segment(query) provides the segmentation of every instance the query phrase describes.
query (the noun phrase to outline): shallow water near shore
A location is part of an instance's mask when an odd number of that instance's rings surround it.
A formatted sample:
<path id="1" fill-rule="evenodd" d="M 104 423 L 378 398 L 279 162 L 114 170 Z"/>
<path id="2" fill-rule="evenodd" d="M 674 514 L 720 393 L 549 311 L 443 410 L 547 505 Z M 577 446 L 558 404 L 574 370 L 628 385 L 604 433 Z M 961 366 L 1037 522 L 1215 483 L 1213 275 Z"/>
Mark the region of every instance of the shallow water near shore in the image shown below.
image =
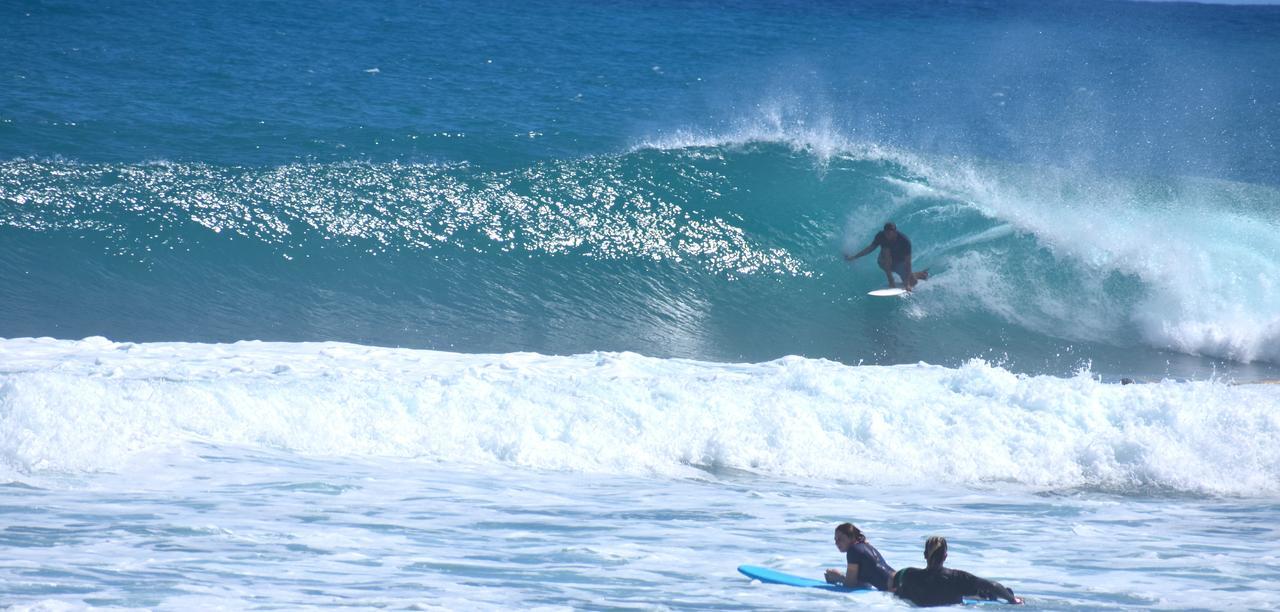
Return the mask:
<path id="1" fill-rule="evenodd" d="M 97 477 L 37 488 L 10 485 L 0 490 L 9 520 L 3 536 L 8 557 L 1 565 L 8 599 L 20 608 L 50 601 L 130 608 L 255 607 L 346 607 L 412 609 L 504 608 L 766 609 L 905 608 L 882 593 L 838 594 L 751 583 L 733 569 L 742 561 L 814 576 L 844 560 L 828 541 L 833 524 L 855 519 L 895 567 L 919 566 L 924 536 L 944 532 L 952 543 L 951 565 L 1001 581 L 1027 598 L 1030 609 L 1268 609 L 1280 575 L 1276 503 L 1168 495 L 1119 495 L 1085 491 L 1037 492 L 1006 484 L 980 488 L 880 486 L 722 474 L 678 479 L 591 475 L 416 461 L 307 459 L 240 448 L 200 446 L 183 455 L 150 458 L 158 474 Z"/>

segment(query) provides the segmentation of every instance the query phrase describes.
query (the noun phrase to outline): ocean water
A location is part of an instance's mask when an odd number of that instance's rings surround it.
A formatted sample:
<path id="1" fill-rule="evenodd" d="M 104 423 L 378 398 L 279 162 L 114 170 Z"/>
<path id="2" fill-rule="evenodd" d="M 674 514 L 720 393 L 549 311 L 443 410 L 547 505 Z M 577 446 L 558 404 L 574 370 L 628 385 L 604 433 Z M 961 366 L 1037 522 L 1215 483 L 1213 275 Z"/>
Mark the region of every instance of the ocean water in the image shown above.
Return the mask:
<path id="1" fill-rule="evenodd" d="M 734 571 L 744 562 L 814 576 L 843 562 L 829 539 L 835 523 L 856 522 L 896 568 L 919 564 L 926 536 L 948 536 L 952 565 L 1006 583 L 1038 609 L 1274 609 L 1280 584 L 1280 402 L 1280 263 L 1280 7 L 1149 2 L 541 2 L 18 2 L 0 2 L 0 602 L 18 609 L 510 609 L 812 609 L 904 607 L 883 593 L 835 594 L 753 584 Z M 885 280 L 871 258 L 845 263 L 889 219 L 909 235 L 930 278 L 908 299 L 867 298 Z"/>

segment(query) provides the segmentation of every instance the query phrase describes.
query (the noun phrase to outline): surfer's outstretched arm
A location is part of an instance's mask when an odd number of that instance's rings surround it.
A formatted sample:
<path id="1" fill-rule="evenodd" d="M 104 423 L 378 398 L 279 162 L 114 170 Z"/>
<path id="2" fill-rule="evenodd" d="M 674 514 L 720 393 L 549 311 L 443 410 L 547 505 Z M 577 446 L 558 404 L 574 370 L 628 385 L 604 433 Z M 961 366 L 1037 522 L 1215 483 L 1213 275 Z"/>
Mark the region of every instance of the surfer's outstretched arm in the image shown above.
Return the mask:
<path id="1" fill-rule="evenodd" d="M 1012 590 L 997 582 L 979 578 L 979 584 L 983 589 L 980 595 L 987 595 L 996 598 L 1003 599 L 1011 604 L 1022 604 L 1023 600 L 1015 595 Z"/>
<path id="2" fill-rule="evenodd" d="M 845 259 L 849 261 L 859 258 L 868 254 L 879 245 L 873 241 L 873 243 L 857 253 L 852 255 L 846 254 Z"/>

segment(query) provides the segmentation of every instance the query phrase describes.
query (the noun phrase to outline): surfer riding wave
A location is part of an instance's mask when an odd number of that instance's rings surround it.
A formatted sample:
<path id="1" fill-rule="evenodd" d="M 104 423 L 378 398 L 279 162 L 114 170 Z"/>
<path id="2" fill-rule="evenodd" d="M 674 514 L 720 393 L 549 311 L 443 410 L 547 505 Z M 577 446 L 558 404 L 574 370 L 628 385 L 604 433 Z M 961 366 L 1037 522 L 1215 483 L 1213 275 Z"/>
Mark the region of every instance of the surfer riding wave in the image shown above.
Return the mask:
<path id="1" fill-rule="evenodd" d="M 894 272 L 900 277 L 906 290 L 911 291 L 916 283 L 929 277 L 928 269 L 918 272 L 912 272 L 912 247 L 909 237 L 898 231 L 894 222 L 887 222 L 882 231 L 878 232 L 870 245 L 853 255 L 845 255 L 846 261 L 852 261 L 868 254 L 877 247 L 881 249 L 878 259 L 878 264 L 885 273 L 890 288 L 896 287 Z"/>

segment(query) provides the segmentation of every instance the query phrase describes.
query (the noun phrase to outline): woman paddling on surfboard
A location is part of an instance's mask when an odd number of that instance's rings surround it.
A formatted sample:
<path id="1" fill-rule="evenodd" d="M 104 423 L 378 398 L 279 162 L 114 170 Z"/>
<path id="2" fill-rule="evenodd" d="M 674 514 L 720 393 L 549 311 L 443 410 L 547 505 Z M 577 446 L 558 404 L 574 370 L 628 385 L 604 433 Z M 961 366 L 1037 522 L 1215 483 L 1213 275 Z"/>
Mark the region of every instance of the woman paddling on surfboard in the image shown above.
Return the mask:
<path id="1" fill-rule="evenodd" d="M 968 596 L 992 600 L 999 598 L 1013 604 L 1021 604 L 1024 600 L 1015 596 L 1013 592 L 999 583 L 981 578 L 966 572 L 942 567 L 947 555 L 947 541 L 944 537 L 934 536 L 927 540 L 925 547 L 926 569 L 907 568 L 894 573 L 890 589 L 898 596 L 922 607 L 950 605 L 963 603 L 963 597 Z"/>
<path id="2" fill-rule="evenodd" d="M 911 242 L 906 235 L 898 232 L 894 222 L 889 222 L 884 225 L 884 229 L 876 234 L 871 244 L 860 252 L 852 255 L 845 255 L 846 261 L 852 261 L 869 253 L 877 247 L 882 248 L 877 261 L 885 273 L 890 288 L 896 287 L 893 275 L 895 271 L 903 280 L 904 288 L 910 292 L 917 281 L 927 279 L 929 275 L 928 269 L 918 272 L 912 272 Z"/>
<path id="3" fill-rule="evenodd" d="M 834 544 L 840 551 L 846 553 L 847 561 L 846 573 L 842 573 L 834 569 L 830 569 L 825 572 L 825 579 L 830 584 L 837 584 L 852 588 L 865 584 L 869 584 L 880 590 L 887 590 L 893 570 L 884 560 L 878 550 L 867 542 L 864 534 L 856 527 L 850 523 L 843 523 L 835 528 Z"/>

